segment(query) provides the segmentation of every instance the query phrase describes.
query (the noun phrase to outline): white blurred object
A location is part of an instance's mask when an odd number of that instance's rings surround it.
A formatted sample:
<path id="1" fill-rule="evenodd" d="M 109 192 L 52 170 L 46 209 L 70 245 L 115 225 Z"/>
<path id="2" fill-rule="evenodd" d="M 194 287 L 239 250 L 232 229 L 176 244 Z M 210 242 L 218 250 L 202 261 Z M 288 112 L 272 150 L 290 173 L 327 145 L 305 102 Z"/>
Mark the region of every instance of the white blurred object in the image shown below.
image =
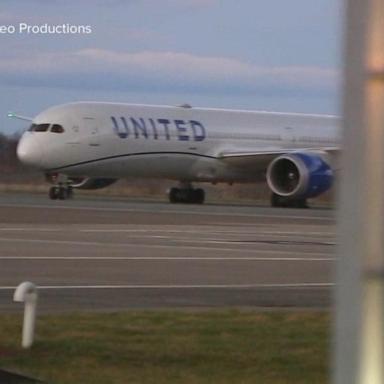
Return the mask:
<path id="1" fill-rule="evenodd" d="M 339 199 L 340 208 L 338 214 L 340 246 L 337 274 L 334 373 L 334 384 L 384 384 L 384 378 L 384 232 L 384 63 L 384 0 L 347 0 L 346 24 L 345 30 L 346 42 L 344 61 L 345 72 L 344 81 L 344 132 L 342 170 L 342 180 Z"/>
<path id="2" fill-rule="evenodd" d="M 24 316 L 22 336 L 22 348 L 29 348 L 33 345 L 36 316 L 36 310 L 38 297 L 38 293 L 36 285 L 30 282 L 22 282 L 16 289 L 14 295 L 14 301 L 19 302 L 25 302 Z"/>

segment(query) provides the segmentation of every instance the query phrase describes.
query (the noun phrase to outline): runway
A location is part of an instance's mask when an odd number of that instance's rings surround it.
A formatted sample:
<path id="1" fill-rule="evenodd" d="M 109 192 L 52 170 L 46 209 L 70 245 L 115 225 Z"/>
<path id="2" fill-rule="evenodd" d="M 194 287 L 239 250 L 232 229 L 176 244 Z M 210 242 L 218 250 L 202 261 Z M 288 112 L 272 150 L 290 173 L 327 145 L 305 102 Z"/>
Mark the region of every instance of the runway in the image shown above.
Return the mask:
<path id="1" fill-rule="evenodd" d="M 1 194 L 0 199 L 0 313 L 20 310 L 20 306 L 12 302 L 13 291 L 20 282 L 28 280 L 38 284 L 40 292 L 39 310 L 47 312 L 81 310 L 124 310 L 137 308 L 245 306 L 270 307 L 328 307 L 333 286 L 332 269 L 334 264 L 335 230 L 333 211 L 316 209 L 306 210 L 281 209 L 253 206 L 207 205 L 199 206 L 130 201 L 121 199 L 77 197 L 69 201 L 51 201 L 41 195 Z"/>

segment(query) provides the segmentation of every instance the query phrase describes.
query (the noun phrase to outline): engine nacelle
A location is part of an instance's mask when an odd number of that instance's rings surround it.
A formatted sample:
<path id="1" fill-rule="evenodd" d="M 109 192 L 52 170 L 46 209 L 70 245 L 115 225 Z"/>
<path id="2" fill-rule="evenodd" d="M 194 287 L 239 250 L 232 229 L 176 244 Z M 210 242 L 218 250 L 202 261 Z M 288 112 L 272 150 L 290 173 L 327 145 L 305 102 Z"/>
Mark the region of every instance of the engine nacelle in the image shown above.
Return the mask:
<path id="1" fill-rule="evenodd" d="M 275 194 L 292 199 L 304 199 L 318 196 L 330 188 L 334 178 L 332 169 L 320 154 L 308 153 L 294 153 L 283 155 L 276 158 L 269 164 L 267 171 L 267 182 L 269 187 Z"/>
<path id="2" fill-rule="evenodd" d="M 118 179 L 102 178 L 71 178 L 72 183 L 72 187 L 80 189 L 88 190 L 92 190 L 104 188 L 116 182 L 117 180 Z"/>

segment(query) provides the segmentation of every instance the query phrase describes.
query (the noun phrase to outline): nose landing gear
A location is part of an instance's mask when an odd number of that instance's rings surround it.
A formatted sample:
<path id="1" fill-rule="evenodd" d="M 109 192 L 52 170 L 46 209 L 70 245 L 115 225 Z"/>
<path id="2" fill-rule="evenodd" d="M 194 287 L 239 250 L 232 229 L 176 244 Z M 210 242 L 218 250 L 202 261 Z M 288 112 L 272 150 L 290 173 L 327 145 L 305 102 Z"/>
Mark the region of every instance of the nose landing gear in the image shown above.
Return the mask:
<path id="1" fill-rule="evenodd" d="M 69 199 L 73 197 L 73 187 L 70 185 L 62 185 L 58 184 L 60 185 L 50 187 L 49 192 L 49 198 L 53 200 L 59 199 L 60 200 L 64 200 Z"/>
<path id="2" fill-rule="evenodd" d="M 53 200 L 64 200 L 69 199 L 73 197 L 73 188 L 70 181 L 66 175 L 58 174 L 47 174 L 46 177 L 48 181 L 54 184 L 54 185 L 50 187 L 49 192 L 49 198 Z"/>

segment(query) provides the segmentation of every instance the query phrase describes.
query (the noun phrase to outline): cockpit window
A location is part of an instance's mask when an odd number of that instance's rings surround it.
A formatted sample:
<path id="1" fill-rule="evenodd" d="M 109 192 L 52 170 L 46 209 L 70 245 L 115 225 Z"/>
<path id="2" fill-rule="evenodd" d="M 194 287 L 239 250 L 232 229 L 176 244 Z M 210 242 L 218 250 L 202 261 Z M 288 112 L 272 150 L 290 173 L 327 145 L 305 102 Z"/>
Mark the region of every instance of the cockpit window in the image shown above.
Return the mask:
<path id="1" fill-rule="evenodd" d="M 53 126 L 52 124 L 51 131 L 51 132 L 56 133 L 62 133 L 64 132 L 64 128 L 61 125 L 55 124 Z"/>
<path id="2" fill-rule="evenodd" d="M 32 124 L 29 129 L 29 131 L 34 132 L 45 132 L 49 130 L 50 124 Z"/>
<path id="3" fill-rule="evenodd" d="M 45 124 L 33 124 L 29 127 L 28 131 L 33 132 L 46 132 L 49 130 L 50 132 L 57 133 L 62 133 L 64 132 L 64 128 L 60 125 L 58 124 L 54 124 L 52 125 L 48 123 L 43 123 Z"/>

